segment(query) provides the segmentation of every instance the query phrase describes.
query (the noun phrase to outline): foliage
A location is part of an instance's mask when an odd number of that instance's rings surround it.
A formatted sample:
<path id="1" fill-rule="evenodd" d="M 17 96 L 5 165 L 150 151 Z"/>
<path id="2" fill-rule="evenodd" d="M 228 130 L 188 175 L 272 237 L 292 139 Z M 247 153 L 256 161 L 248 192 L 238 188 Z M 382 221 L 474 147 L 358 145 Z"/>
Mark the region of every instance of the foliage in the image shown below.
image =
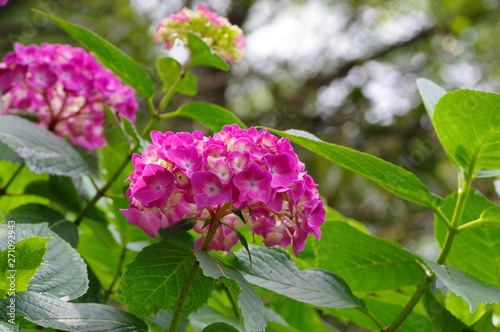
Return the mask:
<path id="1" fill-rule="evenodd" d="M 190 32 L 187 36 L 191 60 L 183 64 L 170 58 L 159 58 L 155 64 L 163 98 L 155 105 L 153 80 L 148 72 L 123 52 L 93 32 L 50 15 L 42 14 L 66 31 L 144 98 L 151 118 L 140 134 L 133 123 L 106 110 L 106 138 L 110 145 L 91 153 L 79 150 L 52 133 L 17 115 L 0 115 L 0 154 L 2 170 L 0 185 L 0 208 L 4 221 L 0 226 L 1 328 L 6 330 L 49 328 L 72 331 L 265 331 L 330 330 L 328 322 L 334 318 L 377 331 L 495 331 L 493 316 L 500 309 L 499 241 L 499 207 L 472 187 L 477 177 L 494 177 L 499 171 L 500 117 L 496 116 L 500 95 L 472 90 L 446 91 L 430 81 L 420 80 L 418 86 L 439 140 L 456 170 L 458 187 L 445 198 L 435 195 L 414 173 L 374 156 L 321 140 L 312 134 L 297 130 L 269 130 L 324 158 L 372 181 L 399 198 L 422 206 L 435 214 L 435 237 L 441 251 L 434 261 L 409 251 L 399 244 L 369 234 L 357 221 L 346 218 L 331 208 L 327 208 L 327 220 L 321 228 L 322 239 L 307 238 L 306 248 L 295 258 L 299 250 L 269 248 L 258 242 L 247 245 L 258 230 L 252 218 L 270 199 L 260 192 L 251 198 L 229 194 L 229 199 L 252 202 L 230 210 L 226 201 L 216 201 L 203 214 L 182 216 L 180 220 L 156 220 L 158 228 L 169 228 L 157 238 L 149 238 L 137 227 L 129 224 L 121 212 L 133 197 L 156 212 L 167 203 L 153 191 L 164 185 L 159 174 L 166 166 L 150 163 L 155 184 L 138 184 L 132 195 L 123 184 L 127 173 L 139 183 L 137 169 L 132 174 L 131 159 L 141 172 L 137 152 L 151 158 L 146 136 L 160 122 L 179 117 L 194 120 L 214 132 L 229 124 L 246 125 L 235 115 L 223 107 L 201 102 L 185 103 L 175 111 L 165 112 L 175 94 L 196 95 L 196 78 L 192 72 L 194 66 L 208 66 L 226 70 L 230 67 L 202 38 Z M 227 211 L 253 229 L 236 232 L 242 248 L 234 253 L 207 252 Z M 311 211 L 320 204 L 311 205 L 303 196 L 296 206 L 283 194 L 278 209 L 273 205 L 276 216 L 288 207 L 290 213 L 307 211 L 302 227 L 320 237 Z M 206 231 L 202 243 L 195 244 L 195 219 Z M 307 176 L 297 163 L 298 173 L 302 181 Z M 272 194 L 279 197 L 288 183 Z M 266 230 L 266 241 L 277 233 Z"/>

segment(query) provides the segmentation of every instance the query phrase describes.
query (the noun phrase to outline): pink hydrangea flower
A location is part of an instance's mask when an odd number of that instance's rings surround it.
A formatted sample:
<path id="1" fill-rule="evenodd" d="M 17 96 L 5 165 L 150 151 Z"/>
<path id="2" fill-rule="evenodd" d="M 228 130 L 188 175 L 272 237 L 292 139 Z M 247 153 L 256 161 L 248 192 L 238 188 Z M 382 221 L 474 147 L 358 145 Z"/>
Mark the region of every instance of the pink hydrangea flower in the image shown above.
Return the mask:
<path id="1" fill-rule="evenodd" d="M 182 218 L 193 217 L 199 219 L 193 230 L 203 235 L 194 242 L 199 250 L 209 228 L 204 222 L 223 212 L 221 222 L 210 248 L 212 250 L 230 250 L 239 240 L 234 230 L 247 225 L 254 234 L 261 236 L 266 246 L 292 246 L 296 255 L 304 248 L 307 235 L 312 234 L 319 239 L 321 235 L 320 228 L 325 219 L 325 211 L 315 183 L 307 173 L 304 164 L 300 162 L 287 138 L 278 138 L 264 129 L 259 131 L 255 128 L 242 129 L 235 125 L 228 125 L 212 137 L 206 137 L 200 132 L 189 133 L 151 132 L 152 143 L 142 155 L 135 154 L 132 159 L 135 170 L 127 180 L 131 183 L 126 195 L 131 202 L 130 208 L 121 210 L 131 224 L 138 225 L 150 236 L 156 237 L 160 228 L 168 227 Z M 242 212 L 244 222 L 232 212 L 234 208 Z M 231 209 L 221 211 L 229 202 Z"/>
<path id="2" fill-rule="evenodd" d="M 5 6 L 9 1 L 10 0 L 0 0 L 0 7 Z"/>
<path id="3" fill-rule="evenodd" d="M 105 105 L 117 114 L 122 115 L 133 122 L 138 106 L 131 88 L 122 84 L 119 78 L 114 75 L 111 71 L 102 67 L 92 56 L 83 49 L 66 45 L 44 43 L 40 46 L 34 45 L 25 46 L 19 43 L 14 43 L 14 52 L 7 53 L 0 65 L 0 86 L 4 107 L 0 113 L 4 114 L 16 110 L 30 113 L 39 119 L 38 125 L 47 129 L 62 137 L 66 138 L 74 144 L 90 150 L 106 145 L 103 134 L 103 124 Z"/>
<path id="4" fill-rule="evenodd" d="M 185 46 L 189 48 L 187 35 L 188 31 L 196 34 L 201 38 L 216 52 L 224 59 L 228 62 L 232 62 L 240 60 L 243 56 L 243 49 L 246 45 L 242 31 L 237 25 L 231 25 L 227 19 L 216 14 L 203 5 L 199 5 L 197 11 L 193 11 L 187 8 L 183 8 L 179 13 L 172 14 L 167 18 L 163 20 L 157 28 L 155 38 L 155 42 L 164 42 L 165 49 L 170 50 L 174 45 L 177 39 L 181 40 Z"/>

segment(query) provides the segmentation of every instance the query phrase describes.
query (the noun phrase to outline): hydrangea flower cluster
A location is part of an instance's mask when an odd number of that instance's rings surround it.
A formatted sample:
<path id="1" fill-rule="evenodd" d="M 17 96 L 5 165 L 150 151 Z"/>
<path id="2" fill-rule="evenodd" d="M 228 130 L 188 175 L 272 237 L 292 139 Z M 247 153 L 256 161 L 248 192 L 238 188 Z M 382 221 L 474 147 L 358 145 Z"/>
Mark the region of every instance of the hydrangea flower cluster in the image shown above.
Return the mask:
<path id="1" fill-rule="evenodd" d="M 188 41 L 187 36 L 188 32 L 192 32 L 196 34 L 201 38 L 215 51 L 224 59 L 228 62 L 232 62 L 240 60 L 243 56 L 242 50 L 246 44 L 242 30 L 237 25 L 231 25 L 227 19 L 216 14 L 203 5 L 199 5 L 197 11 L 193 11 L 187 8 L 183 8 L 179 13 L 172 14 L 167 18 L 163 20 L 157 28 L 155 38 L 155 42 L 164 42 L 165 49 L 169 50 L 174 46 L 176 38 L 180 40 L 188 47 Z"/>
<path id="2" fill-rule="evenodd" d="M 254 234 L 262 236 L 265 246 L 279 245 L 285 247 L 291 244 L 296 255 L 304 248 L 307 235 L 314 234 L 319 240 L 321 233 L 319 227 L 325 221 L 325 211 L 314 182 L 305 170 L 305 166 L 299 160 L 287 138 L 278 138 L 264 129 L 259 131 L 255 128 L 242 129 L 237 125 L 228 125 L 212 137 L 206 137 L 200 132 L 189 133 L 151 132 L 152 143 L 142 155 L 135 154 L 132 159 L 135 169 L 126 181 L 132 181 L 126 195 L 131 202 L 128 209 L 121 210 L 131 224 L 138 225 L 151 237 L 157 237 L 159 228 L 167 228 L 178 220 L 190 217 L 199 218 L 194 230 L 203 235 L 194 242 L 199 250 L 210 226 L 204 223 L 219 212 L 223 213 L 218 230 L 209 250 L 229 250 L 239 241 L 234 229 L 240 228 L 246 223 Z M 227 203 L 242 212 L 244 222 L 230 209 L 220 211 Z"/>
<path id="3" fill-rule="evenodd" d="M 14 52 L 7 53 L 0 65 L 0 86 L 4 107 L 1 113 L 7 113 L 13 110 L 25 111 L 34 115 L 40 120 L 38 124 L 60 136 L 68 139 L 74 144 L 90 150 L 106 145 L 103 134 L 104 106 L 108 107 L 118 115 L 122 115 L 133 122 L 138 105 L 134 97 L 134 91 L 128 86 L 124 86 L 119 79 L 109 70 L 102 67 L 91 54 L 87 53 L 84 49 L 68 45 L 52 44 L 32 45 L 26 46 L 19 43 L 14 43 Z"/>

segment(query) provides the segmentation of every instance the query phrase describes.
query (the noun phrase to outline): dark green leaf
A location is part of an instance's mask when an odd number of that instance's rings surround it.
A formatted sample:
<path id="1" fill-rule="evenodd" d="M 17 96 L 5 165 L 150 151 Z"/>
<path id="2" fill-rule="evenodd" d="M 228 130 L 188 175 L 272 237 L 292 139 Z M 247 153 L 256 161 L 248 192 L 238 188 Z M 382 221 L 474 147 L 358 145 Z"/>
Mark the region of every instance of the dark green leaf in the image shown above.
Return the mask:
<path id="1" fill-rule="evenodd" d="M 49 223 L 49 229 L 57 234 L 74 248 L 76 248 L 78 244 L 78 231 L 76 226 L 74 223 L 67 221 L 63 215 L 47 206 L 40 204 L 33 203 L 20 206 L 12 210 L 5 216 L 6 220 L 13 220 L 17 223 L 32 224 L 36 224 L 45 222 Z"/>
<path id="2" fill-rule="evenodd" d="M 165 239 L 169 239 L 174 234 L 182 232 L 186 232 L 190 230 L 196 225 L 197 219 L 198 218 L 185 218 L 180 220 L 179 220 L 172 224 L 168 229 L 169 231 L 165 238 Z"/>
<path id="3" fill-rule="evenodd" d="M 88 174 L 90 171 L 88 166 L 79 154 L 70 144 L 46 130 L 37 126 L 31 122 L 15 116 L 9 115 L 0 115 L 0 141 L 18 154 L 23 159 L 30 170 L 36 173 L 46 173 L 58 175 L 73 176 L 77 177 Z"/>
<path id="4" fill-rule="evenodd" d="M 220 131 L 224 125 L 237 124 L 242 128 L 247 128 L 243 122 L 234 114 L 222 107 L 213 104 L 202 102 L 191 102 L 181 106 L 178 110 L 171 114 L 175 116 L 187 117 L 199 122 L 215 133 Z"/>
<path id="5" fill-rule="evenodd" d="M 28 184 L 24 190 L 24 195 L 36 195 L 42 197 L 48 198 L 51 202 L 56 203 L 74 212 L 78 212 L 82 209 L 83 198 L 77 190 L 71 178 L 69 177 L 51 175 L 48 181 L 35 181 Z"/>
<path id="6" fill-rule="evenodd" d="M 241 250 L 235 253 L 241 270 L 245 278 L 251 283 L 264 288 L 299 301 L 321 307 L 338 308 L 347 308 L 364 306 L 363 302 L 352 294 L 346 283 L 337 275 L 329 271 L 321 269 L 315 269 L 299 270 L 284 250 L 280 248 L 270 248 L 250 246 L 250 251 L 253 261 L 251 266 L 246 252 Z"/>
<path id="7" fill-rule="evenodd" d="M 93 53 L 99 61 L 109 68 L 117 75 L 122 78 L 124 82 L 132 87 L 147 100 L 152 97 L 154 93 L 154 85 L 149 75 L 137 62 L 107 41 L 93 32 L 40 11 L 34 10 L 37 13 L 48 18 L 60 27 L 79 42 L 83 46 Z"/>
<path id="8" fill-rule="evenodd" d="M 240 307 L 244 320 L 245 330 L 257 332 L 260 331 L 264 331 L 266 325 L 264 317 L 264 307 L 260 298 L 253 288 L 237 270 L 217 260 L 212 259 L 207 252 L 196 250 L 195 254 L 205 275 L 217 279 L 223 277 L 221 280 L 230 290 L 233 295 L 238 298 L 238 304 Z"/>
<path id="9" fill-rule="evenodd" d="M 65 300 L 69 300 L 74 299 L 84 294 L 88 288 L 88 284 L 86 264 L 76 250 L 71 247 L 67 242 L 63 240 L 55 233 L 50 230 L 47 223 L 41 223 L 37 224 L 16 224 L 16 240 L 19 241 L 25 238 L 36 236 L 54 238 L 48 242 L 47 252 L 44 257 L 44 261 L 43 265 L 39 267 L 35 275 L 29 283 L 28 290 L 40 293 L 50 294 Z M 0 224 L 0 248 L 3 249 L 7 247 L 7 229 L 5 224 Z"/>
<path id="10" fill-rule="evenodd" d="M 500 286 L 500 261 L 496 258 L 500 257 L 500 224 L 496 223 L 487 223 L 480 226 L 460 232 L 455 238 L 446 262 L 451 266 L 460 270 L 465 271 L 483 282 L 497 286 Z M 471 190 L 467 199 L 462 217 L 458 224 L 458 226 L 474 220 L 479 219 L 483 211 L 493 206 L 493 203 L 479 193 Z M 457 200 L 457 194 L 456 192 L 446 198 L 445 203 L 441 209 L 444 214 L 451 220 Z M 442 246 L 446 235 L 446 230 L 441 221 L 435 221 L 435 236 L 439 244 Z"/>
<path id="11" fill-rule="evenodd" d="M 423 300 L 424 306 L 429 316 L 434 327 L 436 332 L 460 332 L 466 330 L 467 326 L 462 322 L 454 316 L 446 309 L 442 303 L 437 300 L 434 294 L 436 288 L 432 287 L 427 289 L 424 295 Z"/>
<path id="12" fill-rule="evenodd" d="M 329 220 L 322 225 L 322 240 L 315 243 L 317 255 L 318 267 L 332 271 L 345 280 L 352 290 L 366 292 L 393 289 L 420 283 L 423 279 L 425 274 L 415 255 L 403 249 L 400 245 L 390 241 L 365 234 L 361 232 L 344 222 Z"/>
<path id="13" fill-rule="evenodd" d="M 159 310 L 166 310 L 175 311 L 179 297 L 188 275 L 196 261 L 194 254 L 192 250 L 179 244 L 168 241 L 163 241 L 144 248 L 137 256 L 133 262 L 129 264 L 123 276 L 122 293 L 124 303 L 128 305 L 129 311 L 141 317 L 146 317 L 155 313 Z M 186 302 L 183 313 L 185 317 L 205 304 L 210 296 L 214 281 L 199 272 L 197 275 Z"/>
<path id="14" fill-rule="evenodd" d="M 455 165 L 463 167 L 467 171 L 477 172 L 481 169 L 492 170 L 500 170 L 500 95 L 492 93 L 468 90 L 457 90 L 444 95 L 436 105 L 435 112 L 433 118 L 436 131 L 441 142 L 448 155 Z"/>
<path id="15" fill-rule="evenodd" d="M 300 145 L 309 150 L 316 153 L 325 158 L 378 183 L 383 188 L 400 197 L 415 203 L 428 207 L 435 207 L 441 205 L 442 199 L 430 193 L 428 189 L 413 173 L 409 172 L 402 168 L 371 155 L 344 147 L 322 141 L 313 135 L 307 132 L 299 130 L 288 130 L 285 132 L 269 129 L 269 131 L 288 138 L 293 142 Z"/>
<path id="16" fill-rule="evenodd" d="M 29 283 L 42 263 L 43 258 L 47 251 L 47 243 L 51 238 L 43 238 L 36 236 L 35 237 L 25 238 L 15 244 L 12 249 L 6 248 L 0 252 L 0 298 L 4 298 L 10 291 L 10 283 L 15 282 L 15 290 L 11 290 L 17 293 L 27 291 Z M 7 279 L 12 276 L 15 279 Z"/>
<path id="17" fill-rule="evenodd" d="M 92 303 L 71 303 L 60 300 L 56 297 L 45 294 L 39 294 L 32 291 L 28 291 L 17 295 L 17 311 L 27 319 L 41 326 L 76 332 L 105 332 L 110 331 L 117 332 L 148 331 L 147 325 L 140 319 L 124 311 L 107 305 Z"/>
<path id="18" fill-rule="evenodd" d="M 226 71 L 230 70 L 230 65 L 217 53 L 212 50 L 200 37 L 193 33 L 189 32 L 188 35 L 188 46 L 191 52 L 191 62 L 192 66 L 198 65 L 202 65 L 217 68 Z"/>
<path id="19" fill-rule="evenodd" d="M 443 284 L 451 291 L 460 297 L 468 303 L 471 313 L 475 310 L 476 306 L 481 303 L 500 303 L 500 288 L 482 282 L 468 274 L 452 267 L 440 265 L 426 259 L 425 262 Z"/>
<path id="20" fill-rule="evenodd" d="M 239 332 L 239 330 L 232 326 L 226 323 L 221 322 L 219 323 L 215 323 L 211 324 L 204 328 L 202 332 Z"/>

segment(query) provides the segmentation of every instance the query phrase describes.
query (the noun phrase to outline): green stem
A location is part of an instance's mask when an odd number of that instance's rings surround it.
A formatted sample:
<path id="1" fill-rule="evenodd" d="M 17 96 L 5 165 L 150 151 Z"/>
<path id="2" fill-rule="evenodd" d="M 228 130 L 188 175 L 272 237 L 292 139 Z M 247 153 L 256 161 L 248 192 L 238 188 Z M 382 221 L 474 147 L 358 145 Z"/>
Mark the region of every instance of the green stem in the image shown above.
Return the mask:
<path id="1" fill-rule="evenodd" d="M 122 246 L 122 247 L 120 255 L 115 273 L 111 282 L 109 286 L 105 291 L 105 293 L 103 299 L 103 303 L 107 303 L 108 300 L 113 291 L 113 288 L 116 283 L 118 279 L 121 275 L 124 262 L 127 250 L 125 242 Z"/>
<path id="2" fill-rule="evenodd" d="M 166 107 L 174 95 L 176 91 L 177 88 L 182 80 L 192 67 L 191 62 L 191 60 L 189 60 L 174 83 L 166 93 L 164 97 L 163 97 L 157 110 L 157 114 L 160 114 Z"/>
<path id="3" fill-rule="evenodd" d="M 458 225 L 461 221 L 467 199 L 471 186 L 473 178 L 473 168 L 472 165 L 464 180 L 459 182 L 460 184 L 457 202 L 456 203 L 452 219 L 449 223 L 451 227 L 448 227 L 444 243 L 438 256 L 435 262 L 442 265 L 446 260 L 452 247 L 453 242 L 458 231 Z M 409 301 L 397 317 L 393 321 L 391 324 L 381 331 L 388 332 L 393 332 L 398 328 L 412 311 L 423 295 L 429 285 L 436 276 L 432 273 L 428 273 L 418 288 Z M 459 180 L 462 178 L 459 175 Z"/>
<path id="4" fill-rule="evenodd" d="M 380 331 L 387 332 L 392 332 L 396 330 L 403 322 L 409 314 L 410 314 L 425 292 L 428 286 L 432 281 L 436 275 L 426 275 L 424 279 L 406 305 L 397 317 L 393 321 L 390 325 Z"/>
<path id="5" fill-rule="evenodd" d="M 455 229 L 457 229 L 457 233 L 474 228 L 482 225 L 488 223 L 496 223 L 496 224 L 500 223 L 500 221 L 496 221 L 480 219 L 477 219 L 475 220 L 459 226 Z"/>
<path id="6" fill-rule="evenodd" d="M 180 294 L 176 310 L 173 316 L 170 327 L 169 332 L 176 332 L 178 331 L 182 315 L 184 308 L 186 302 L 190 291 L 193 285 L 200 267 L 200 264 L 196 259 L 189 273 L 184 286 Z M 228 202 L 222 206 L 212 219 L 209 229 L 200 250 L 204 251 L 208 251 L 211 244 L 215 235 L 220 222 L 220 220 L 223 215 L 232 204 Z"/>
<path id="7" fill-rule="evenodd" d="M 14 172 L 3 187 L 0 188 L 0 196 L 1 196 L 7 193 L 6 192 L 8 188 L 12 183 L 18 174 L 20 173 L 24 166 L 24 164 L 20 164 L 15 170 Z"/>

